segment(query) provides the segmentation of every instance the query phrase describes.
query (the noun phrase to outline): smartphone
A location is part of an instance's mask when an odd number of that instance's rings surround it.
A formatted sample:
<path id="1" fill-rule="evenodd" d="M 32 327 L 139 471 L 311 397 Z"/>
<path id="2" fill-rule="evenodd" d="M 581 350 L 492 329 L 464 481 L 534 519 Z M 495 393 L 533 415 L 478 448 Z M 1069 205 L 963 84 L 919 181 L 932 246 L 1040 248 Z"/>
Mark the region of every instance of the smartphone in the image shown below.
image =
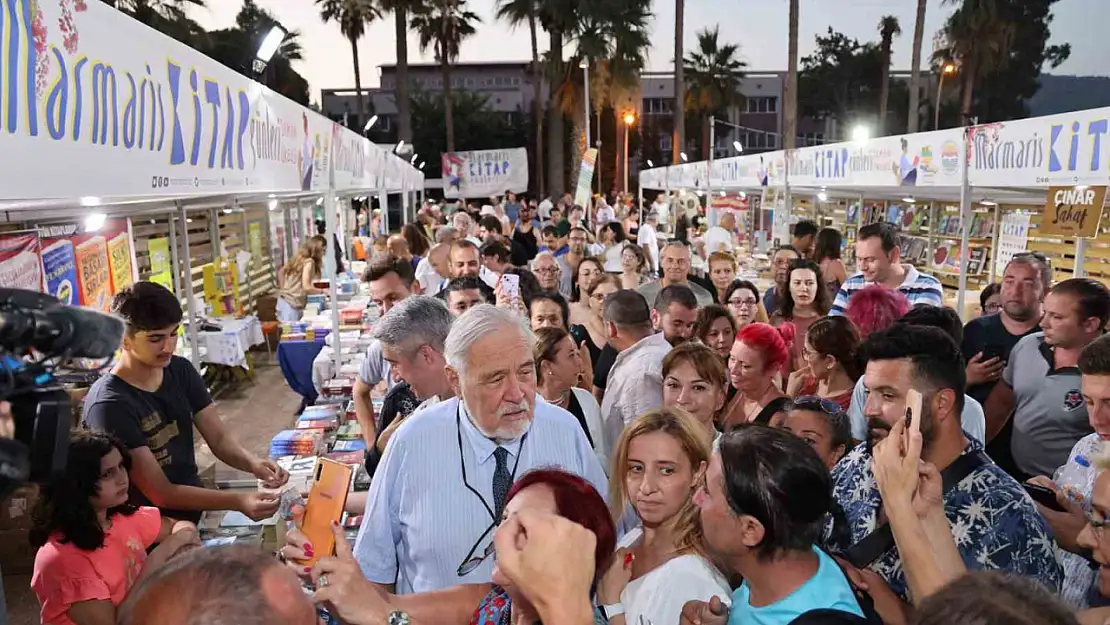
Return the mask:
<path id="1" fill-rule="evenodd" d="M 515 274 L 506 274 L 501 275 L 500 281 L 502 294 L 506 297 L 512 300 L 520 301 L 520 276 Z"/>
<path id="2" fill-rule="evenodd" d="M 1060 504 L 1054 491 L 1046 487 L 1034 484 L 1026 483 L 1022 483 L 1023 487 L 1032 498 L 1036 502 L 1052 510 L 1063 512 L 1065 509 Z"/>
<path id="3" fill-rule="evenodd" d="M 911 428 L 912 424 L 915 419 L 919 420 L 922 410 L 922 405 L 923 401 L 921 393 L 914 389 L 908 389 L 906 397 L 906 401 L 905 424 L 907 431 Z"/>
<path id="4" fill-rule="evenodd" d="M 1003 361 L 1005 361 L 1005 355 L 999 346 L 985 346 L 981 351 L 982 354 L 981 361 L 984 362 L 988 361 L 994 358 L 998 358 Z"/>
<path id="5" fill-rule="evenodd" d="M 308 497 L 301 530 L 314 547 L 314 557 L 304 564 L 311 567 L 319 557 L 335 555 L 335 539 L 331 524 L 341 522 L 353 473 L 350 466 L 324 458 L 319 458 L 314 470 L 312 487 Z"/>

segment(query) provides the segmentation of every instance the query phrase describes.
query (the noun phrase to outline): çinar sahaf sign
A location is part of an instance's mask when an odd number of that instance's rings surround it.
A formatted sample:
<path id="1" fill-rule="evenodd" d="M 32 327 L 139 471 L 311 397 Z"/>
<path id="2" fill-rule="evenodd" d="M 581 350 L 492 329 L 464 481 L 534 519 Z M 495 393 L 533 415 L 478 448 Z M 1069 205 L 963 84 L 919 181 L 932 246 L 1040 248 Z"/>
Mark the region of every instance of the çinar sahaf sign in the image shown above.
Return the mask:
<path id="1" fill-rule="evenodd" d="M 1067 236 L 1079 238 L 1097 238 L 1106 192 L 1106 186 L 1072 186 L 1058 187 L 1054 186 L 1049 188 L 1046 200 L 1045 211 L 1037 234 Z"/>

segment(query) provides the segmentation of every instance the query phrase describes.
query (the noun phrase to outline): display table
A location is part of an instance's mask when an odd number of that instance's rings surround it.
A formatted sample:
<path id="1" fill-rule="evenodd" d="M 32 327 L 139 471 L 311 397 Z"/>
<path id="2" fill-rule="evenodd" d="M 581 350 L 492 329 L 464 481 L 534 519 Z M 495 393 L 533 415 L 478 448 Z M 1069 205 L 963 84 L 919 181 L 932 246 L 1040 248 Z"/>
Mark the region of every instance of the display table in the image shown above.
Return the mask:
<path id="1" fill-rule="evenodd" d="M 218 331 L 201 331 L 196 334 L 201 362 L 248 369 L 247 352 L 251 347 L 265 343 L 265 339 L 260 321 L 254 315 L 241 318 L 232 318 L 228 317 L 213 319 L 223 328 Z"/>
<path id="2" fill-rule="evenodd" d="M 281 341 L 278 347 L 278 361 L 283 374 L 290 388 L 303 397 L 302 407 L 313 404 L 319 394 L 313 383 L 314 372 L 313 363 L 324 346 L 324 341 Z"/>

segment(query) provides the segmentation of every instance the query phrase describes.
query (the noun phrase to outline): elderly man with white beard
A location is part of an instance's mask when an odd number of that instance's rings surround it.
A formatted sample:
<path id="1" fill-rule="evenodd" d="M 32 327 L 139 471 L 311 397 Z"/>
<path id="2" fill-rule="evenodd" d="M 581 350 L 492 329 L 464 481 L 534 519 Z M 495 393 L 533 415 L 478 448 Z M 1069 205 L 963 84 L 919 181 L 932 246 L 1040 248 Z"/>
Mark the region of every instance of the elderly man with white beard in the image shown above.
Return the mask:
<path id="1" fill-rule="evenodd" d="M 397 595 L 433 591 L 467 583 L 489 583 L 492 575 L 492 540 L 509 488 L 516 478 L 537 467 L 557 467 L 584 477 L 604 496 L 608 491 L 606 476 L 577 420 L 569 412 L 543 401 L 538 393 L 533 353 L 534 337 L 522 316 L 484 303 L 472 308 L 453 322 L 444 347 L 445 373 L 456 397 L 415 414 L 396 430 L 375 473 L 354 553 L 366 578 Z"/>

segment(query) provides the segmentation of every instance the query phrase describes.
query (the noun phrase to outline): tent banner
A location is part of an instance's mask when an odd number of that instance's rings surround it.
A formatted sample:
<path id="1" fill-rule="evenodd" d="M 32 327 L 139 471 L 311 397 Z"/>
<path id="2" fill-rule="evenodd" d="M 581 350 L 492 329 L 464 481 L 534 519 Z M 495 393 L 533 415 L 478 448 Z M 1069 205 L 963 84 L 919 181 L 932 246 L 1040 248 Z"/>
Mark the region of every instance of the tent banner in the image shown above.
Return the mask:
<path id="1" fill-rule="evenodd" d="M 6 154 L 18 154 L 0 172 L 0 199 L 54 199 L 194 196 L 265 192 L 322 192 L 332 188 L 331 164 L 337 161 L 342 185 L 371 186 L 380 178 L 380 160 L 369 155 L 383 151 L 360 135 L 284 97 L 101 2 L 89 0 L 6 0 L 3 15 L 4 44 L 0 53 L 0 63 L 4 68 L 4 106 L 0 108 L 0 146 Z"/>
<path id="2" fill-rule="evenodd" d="M 961 172 L 959 168 L 961 129 L 876 138 L 863 142 L 849 142 L 802 148 L 793 151 L 789 167 L 789 182 L 791 186 L 806 187 L 869 187 L 960 186 Z"/>
<path id="3" fill-rule="evenodd" d="M 524 192 L 528 190 L 529 174 L 527 148 L 519 148 L 448 153 L 442 154 L 442 169 L 445 182 L 444 186 L 445 198 L 485 198 L 502 195 L 507 191 Z"/>

